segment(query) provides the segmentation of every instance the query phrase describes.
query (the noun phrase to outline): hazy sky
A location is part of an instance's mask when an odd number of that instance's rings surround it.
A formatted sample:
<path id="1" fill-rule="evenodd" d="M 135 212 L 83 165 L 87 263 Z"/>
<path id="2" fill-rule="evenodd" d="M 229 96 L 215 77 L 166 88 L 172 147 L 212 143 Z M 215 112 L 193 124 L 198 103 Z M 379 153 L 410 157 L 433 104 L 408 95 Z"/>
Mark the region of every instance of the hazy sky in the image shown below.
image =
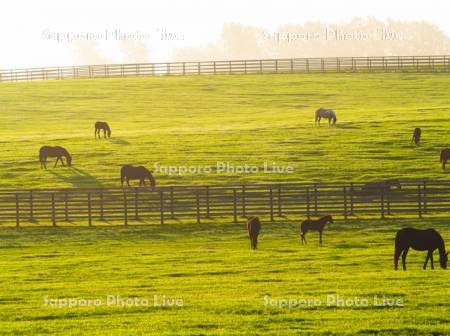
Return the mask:
<path id="1" fill-rule="evenodd" d="M 0 23 L 0 68 L 64 65 L 79 64 L 76 54 L 77 42 L 57 41 L 58 33 L 68 33 L 75 34 L 84 33 L 97 34 L 98 52 L 111 62 L 121 62 L 125 56 L 120 52 L 121 48 L 114 34 L 118 32 L 128 34 L 141 34 L 139 38 L 149 50 L 148 61 L 170 61 L 173 48 L 184 46 L 201 46 L 219 39 L 223 24 L 231 22 L 252 25 L 268 29 L 274 29 L 279 25 L 291 23 L 300 24 L 309 20 L 320 20 L 327 23 L 339 23 L 350 19 L 355 16 L 364 17 L 370 16 L 384 20 L 389 18 L 399 20 L 425 20 L 438 26 L 450 36 L 450 21 L 448 17 L 450 10 L 450 0 L 407 1 L 399 0 L 347 0 L 343 1 L 327 0 L 308 1 L 290 0 L 258 1 L 233 0 L 221 1 L 207 0 L 115 1 L 78 0 L 74 1 L 41 0 L 37 1 L 7 0 L 1 3 L 2 13 Z M 60 38 L 67 37 L 62 34 Z"/>

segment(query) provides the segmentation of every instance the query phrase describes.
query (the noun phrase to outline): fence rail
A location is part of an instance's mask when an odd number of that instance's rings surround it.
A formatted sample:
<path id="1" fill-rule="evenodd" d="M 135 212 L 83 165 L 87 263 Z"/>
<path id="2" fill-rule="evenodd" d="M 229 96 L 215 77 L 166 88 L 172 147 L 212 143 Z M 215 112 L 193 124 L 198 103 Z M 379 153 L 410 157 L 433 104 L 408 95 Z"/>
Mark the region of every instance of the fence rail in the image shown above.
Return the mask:
<path id="1" fill-rule="evenodd" d="M 216 74 L 286 73 L 335 72 L 450 72 L 450 56 L 444 55 L 442 56 L 398 56 L 376 57 L 342 57 L 271 59 L 249 60 L 213 61 L 191 62 L 149 63 L 129 64 L 113 64 L 38 68 L 18 69 L 0 69 L 0 81 L 20 81 L 98 78 L 126 77 L 171 75 Z"/>
<path id="2" fill-rule="evenodd" d="M 0 224 L 13 223 L 18 226 L 28 222 L 47 223 L 55 226 L 65 222 L 85 223 L 90 226 L 97 222 L 120 223 L 127 225 L 133 221 L 143 220 L 162 224 L 166 222 L 185 218 L 198 223 L 205 219 L 221 217 L 236 222 L 248 215 L 257 215 L 273 220 L 286 216 L 295 216 L 305 218 L 327 214 L 347 219 L 368 217 L 409 216 L 422 217 L 427 214 L 448 215 L 450 210 L 450 181 L 403 181 L 401 189 L 377 189 L 365 190 L 362 183 L 338 184 L 340 183 L 292 184 L 216 185 L 206 186 L 176 186 L 160 187 L 153 190 L 149 188 L 123 188 L 8 190 L 0 191 Z"/>

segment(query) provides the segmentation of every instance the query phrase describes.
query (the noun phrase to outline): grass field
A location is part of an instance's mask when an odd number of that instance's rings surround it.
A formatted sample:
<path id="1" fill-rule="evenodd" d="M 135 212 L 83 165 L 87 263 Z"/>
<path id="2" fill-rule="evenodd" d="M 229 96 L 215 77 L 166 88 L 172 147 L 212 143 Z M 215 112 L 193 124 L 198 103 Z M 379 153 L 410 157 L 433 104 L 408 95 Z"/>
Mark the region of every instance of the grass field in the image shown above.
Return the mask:
<path id="1" fill-rule="evenodd" d="M 301 334 L 324 335 L 450 335 L 450 291 L 448 271 L 440 270 L 436 252 L 435 270 L 422 271 L 425 253 L 411 251 L 408 257 L 408 272 L 394 271 L 392 258 L 394 233 L 403 226 L 435 227 L 448 242 L 450 230 L 446 219 L 367 221 L 337 221 L 326 229 L 323 247 L 319 247 L 317 234 L 308 235 L 309 245 L 301 246 L 299 242 L 299 221 L 264 222 L 258 251 L 250 251 L 243 224 L 233 224 L 222 219 L 196 225 L 183 223 L 158 225 L 82 227 L 78 222 L 65 227 L 0 228 L 0 335 L 80 334 L 231 335 L 243 334 L 297 335 Z M 292 174 L 203 173 L 178 176 L 155 172 L 158 185 L 256 182 L 364 181 L 395 177 L 401 179 L 448 178 L 439 165 L 439 151 L 450 144 L 450 76 L 443 74 L 393 74 L 228 75 L 7 83 L 0 84 L 0 188 L 26 188 L 119 186 L 119 167 L 126 164 L 216 167 L 217 162 L 262 167 L 265 162 L 294 167 Z M 62 145 L 73 153 L 73 167 L 41 170 L 37 159 L 40 145 Z M 314 127 L 313 112 L 320 106 L 334 108 L 338 116 L 338 125 Z M 113 131 L 111 140 L 95 140 L 93 126 L 96 120 L 108 120 Z M 404 307 L 374 306 L 373 295 L 403 301 Z M 122 308 L 118 302 L 106 305 L 108 296 L 140 301 L 132 306 Z M 289 308 L 272 306 L 284 300 L 313 300 L 308 304 Z M 409 144 L 414 127 L 422 127 L 422 145 L 418 147 Z M 154 295 L 160 305 L 163 298 L 183 301 L 179 306 L 154 306 Z M 354 306 L 327 305 L 327 297 L 349 300 Z M 54 307 L 70 299 L 75 307 Z"/>
<path id="2" fill-rule="evenodd" d="M 324 335 L 338 334 L 357 335 L 450 335 L 450 289 L 448 271 L 440 269 L 435 255 L 436 270 L 422 271 L 425 252 L 410 251 L 406 272 L 393 270 L 393 237 L 400 226 L 436 227 L 447 238 L 450 233 L 447 221 L 417 222 L 354 222 L 337 222 L 330 225 L 324 236 L 324 246 L 319 248 L 317 234 L 308 235 L 308 246 L 299 245 L 298 222 L 265 223 L 260 238 L 260 249 L 254 252 L 249 250 L 249 245 L 243 225 L 225 223 L 136 227 L 84 228 L 40 228 L 16 230 L 10 229 L 0 231 L 1 270 L 0 303 L 1 334 L 42 334 L 137 335 L 141 334 L 170 335 L 297 335 L 301 334 Z M 99 306 L 63 308 L 54 307 L 55 299 L 80 299 L 103 300 Z M 121 307 L 113 301 L 106 305 L 108 295 L 141 299 L 142 306 Z M 274 300 L 321 300 L 320 304 L 286 307 L 274 307 Z M 403 300 L 403 307 L 377 307 L 373 305 L 373 296 Z M 163 297 L 182 300 L 181 306 L 153 307 L 155 294 L 160 305 Z M 355 307 L 330 302 L 326 303 L 328 295 L 355 302 Z M 356 306 L 362 300 L 368 300 L 369 306 Z M 149 298 L 149 305 L 145 306 L 145 298 Z"/>
<path id="3" fill-rule="evenodd" d="M 152 168 L 157 161 L 160 165 L 216 167 L 218 161 L 237 166 L 246 164 L 262 168 L 264 161 L 279 166 L 293 166 L 293 174 L 253 174 L 225 173 L 173 175 L 155 172 L 158 184 L 318 181 L 363 181 L 388 177 L 413 178 L 447 178 L 439 166 L 439 151 L 450 144 L 450 77 L 445 74 L 394 74 L 237 75 L 110 79 L 16 83 L 1 83 L 0 90 L 0 188 L 117 186 L 119 167 L 124 163 L 143 164 Z M 43 144 L 65 146 L 73 155 L 73 168 L 41 171 L 38 162 L 38 149 Z M 320 106 L 335 108 L 338 116 L 338 126 L 314 128 L 313 113 Z M 94 140 L 93 124 L 97 120 L 107 120 L 113 129 L 112 139 L 108 141 Z M 423 144 L 418 148 L 409 144 L 414 127 L 422 127 Z"/>

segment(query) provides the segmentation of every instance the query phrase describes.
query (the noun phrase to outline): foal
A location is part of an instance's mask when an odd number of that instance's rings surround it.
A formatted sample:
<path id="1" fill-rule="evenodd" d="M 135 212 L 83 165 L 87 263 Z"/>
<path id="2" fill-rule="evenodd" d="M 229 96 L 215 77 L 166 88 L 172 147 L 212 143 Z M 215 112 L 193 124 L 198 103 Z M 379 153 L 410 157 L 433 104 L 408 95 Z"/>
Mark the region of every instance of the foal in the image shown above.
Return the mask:
<path id="1" fill-rule="evenodd" d="M 253 217 L 249 217 L 246 224 L 248 233 L 249 235 L 251 245 L 251 249 L 256 250 L 257 246 L 257 242 L 259 233 L 260 232 L 261 224 L 258 217 L 251 216 Z"/>
<path id="2" fill-rule="evenodd" d="M 320 236 L 320 243 L 322 246 L 322 233 L 324 229 L 325 224 L 329 222 L 333 224 L 333 220 L 331 215 L 327 215 L 317 220 L 306 220 L 302 222 L 301 227 L 301 242 L 307 244 L 307 242 L 305 236 L 308 231 L 318 231 Z"/>

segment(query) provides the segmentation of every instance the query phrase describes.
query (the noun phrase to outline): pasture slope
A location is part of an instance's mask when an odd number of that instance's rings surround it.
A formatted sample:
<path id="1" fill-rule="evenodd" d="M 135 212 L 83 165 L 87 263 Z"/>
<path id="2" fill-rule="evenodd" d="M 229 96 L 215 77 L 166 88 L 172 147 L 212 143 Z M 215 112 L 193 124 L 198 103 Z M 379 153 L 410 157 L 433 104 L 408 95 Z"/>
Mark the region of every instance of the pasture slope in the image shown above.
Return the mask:
<path id="1" fill-rule="evenodd" d="M 449 271 L 440 270 L 435 253 L 435 271 L 421 269 L 426 254 L 412 250 L 408 257 L 408 271 L 393 272 L 393 239 L 400 226 L 435 227 L 449 241 L 448 219 L 365 221 L 336 221 L 325 229 L 323 247 L 319 247 L 317 234 L 308 234 L 308 246 L 300 246 L 299 222 L 287 219 L 272 224 L 264 217 L 258 251 L 250 251 L 244 225 L 222 220 L 199 224 L 136 225 L 127 227 L 102 225 L 88 228 L 79 223 L 53 229 L 36 223 L 20 229 L 0 227 L 0 333 L 7 335 L 132 335 L 248 335 L 257 334 L 280 335 L 450 335 Z M 450 145 L 450 76 L 443 74 L 313 74 L 307 75 L 236 75 L 110 79 L 21 83 L 1 83 L 0 88 L 0 188 L 20 188 L 117 186 L 119 166 L 123 163 L 215 166 L 217 161 L 262 166 L 264 161 L 294 166 L 293 174 L 190 174 L 182 176 L 155 174 L 159 184 L 184 184 L 311 181 L 364 181 L 383 178 L 446 178 L 448 174 L 440 169 L 438 160 L 440 148 Z M 40 170 L 37 155 L 42 144 L 66 146 L 73 154 L 73 168 Z M 337 127 L 314 127 L 313 112 L 319 106 L 335 108 L 338 116 Z M 112 127 L 112 140 L 94 140 L 93 122 L 106 119 Z M 105 305 L 107 296 L 141 300 L 141 304 L 123 307 L 118 304 Z M 373 295 L 403 301 L 404 307 L 374 306 Z M 265 299 L 273 303 L 286 299 L 311 301 L 291 308 L 266 305 Z M 413 127 L 422 127 L 423 144 L 417 148 L 410 144 Z M 169 300 L 182 299 L 181 306 L 153 306 L 155 294 L 160 305 L 164 296 Z M 55 299 L 77 299 L 76 307 L 54 307 Z M 326 302 L 328 294 L 354 303 L 338 306 Z M 83 306 L 83 299 L 101 301 L 99 305 Z"/>
<path id="2" fill-rule="evenodd" d="M 107 185 L 116 187 L 119 182 L 119 166 L 126 163 L 152 165 L 158 161 L 161 165 L 215 167 L 218 161 L 237 166 L 246 164 L 262 168 L 264 162 L 294 167 L 294 174 L 242 174 L 236 173 L 171 175 L 155 173 L 158 184 L 166 184 L 316 181 L 364 181 L 388 177 L 413 178 L 446 178 L 439 166 L 439 154 L 442 147 L 450 146 L 450 77 L 446 74 L 394 74 L 234 75 L 78 80 L 19 83 L 1 83 L 0 88 L 0 188 L 78 187 Z M 38 149 L 43 144 L 65 146 L 73 155 L 73 168 L 40 171 L 38 160 Z M 338 119 L 336 127 L 314 127 L 314 112 L 319 106 L 335 108 Z M 95 120 L 107 120 L 112 128 L 112 138 L 108 141 L 94 141 L 94 124 Z M 418 148 L 410 144 L 414 127 L 422 127 L 422 145 Z"/>

